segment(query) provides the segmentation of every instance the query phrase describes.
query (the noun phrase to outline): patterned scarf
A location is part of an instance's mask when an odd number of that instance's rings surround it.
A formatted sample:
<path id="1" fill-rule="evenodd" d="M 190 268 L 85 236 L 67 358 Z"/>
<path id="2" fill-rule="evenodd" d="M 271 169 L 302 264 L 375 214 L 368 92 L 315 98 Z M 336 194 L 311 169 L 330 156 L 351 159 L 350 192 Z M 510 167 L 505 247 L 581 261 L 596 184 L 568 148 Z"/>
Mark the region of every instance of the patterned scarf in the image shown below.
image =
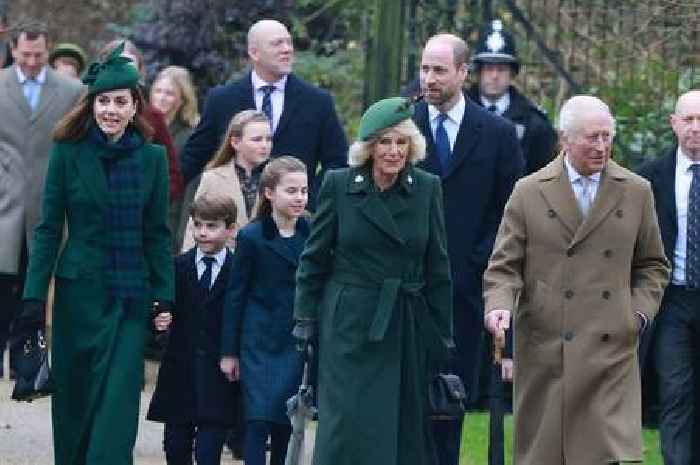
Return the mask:
<path id="1" fill-rule="evenodd" d="M 108 194 L 108 208 L 106 214 L 107 236 L 106 240 L 109 252 L 107 273 L 110 295 L 114 298 L 124 299 L 141 298 L 145 295 L 143 251 L 143 213 L 142 170 L 138 159 L 133 153 L 144 144 L 144 138 L 130 126 L 118 142 L 110 142 L 102 131 L 93 125 L 87 137 L 98 147 L 98 155 L 102 162 L 107 180 Z"/>

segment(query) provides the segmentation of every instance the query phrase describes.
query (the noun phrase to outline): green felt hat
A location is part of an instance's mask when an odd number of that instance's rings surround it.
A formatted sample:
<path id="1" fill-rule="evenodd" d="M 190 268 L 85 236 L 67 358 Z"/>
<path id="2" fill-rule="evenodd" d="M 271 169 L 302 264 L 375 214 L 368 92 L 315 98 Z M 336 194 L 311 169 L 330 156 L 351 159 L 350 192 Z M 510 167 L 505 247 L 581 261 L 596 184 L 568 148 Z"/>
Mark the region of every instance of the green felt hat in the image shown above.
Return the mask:
<path id="1" fill-rule="evenodd" d="M 412 117 L 414 112 L 414 106 L 411 100 L 403 97 L 393 97 L 378 101 L 370 106 L 363 115 L 360 122 L 358 137 L 360 141 L 367 141 L 381 131 Z"/>
<path id="2" fill-rule="evenodd" d="M 86 65 L 87 57 L 85 53 L 81 47 L 75 44 L 69 43 L 59 43 L 54 47 L 49 56 L 49 63 L 52 65 L 57 58 L 62 57 L 70 57 L 78 61 L 79 65 L 78 74 L 81 74 Z"/>
<path id="3" fill-rule="evenodd" d="M 83 77 L 82 81 L 88 86 L 88 94 L 92 95 L 103 92 L 116 89 L 133 89 L 138 87 L 140 76 L 138 71 L 130 59 L 121 56 L 124 49 L 124 42 L 118 46 L 107 56 L 103 62 L 96 62 L 92 63 Z"/>

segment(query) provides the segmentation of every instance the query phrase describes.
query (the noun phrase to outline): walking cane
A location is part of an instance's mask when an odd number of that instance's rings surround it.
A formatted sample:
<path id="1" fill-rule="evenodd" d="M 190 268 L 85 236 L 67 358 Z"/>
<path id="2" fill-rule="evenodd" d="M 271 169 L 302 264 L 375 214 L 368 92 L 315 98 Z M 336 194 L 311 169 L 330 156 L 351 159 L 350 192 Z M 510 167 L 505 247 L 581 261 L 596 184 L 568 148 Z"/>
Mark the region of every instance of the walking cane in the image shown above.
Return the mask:
<path id="1" fill-rule="evenodd" d="M 505 335 L 502 331 L 493 337 L 494 344 L 493 363 L 491 369 L 491 374 L 489 408 L 490 409 L 488 465 L 504 465 L 504 390 L 502 376 L 502 351 L 505 344 Z"/>

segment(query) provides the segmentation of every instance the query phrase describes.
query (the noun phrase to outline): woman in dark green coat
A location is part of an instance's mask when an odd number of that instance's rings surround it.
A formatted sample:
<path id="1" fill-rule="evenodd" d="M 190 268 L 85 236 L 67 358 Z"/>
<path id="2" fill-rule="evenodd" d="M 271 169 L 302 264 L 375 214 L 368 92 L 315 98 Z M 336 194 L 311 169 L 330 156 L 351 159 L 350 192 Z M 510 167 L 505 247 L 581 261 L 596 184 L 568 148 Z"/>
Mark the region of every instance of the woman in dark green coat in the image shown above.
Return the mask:
<path id="1" fill-rule="evenodd" d="M 173 272 L 167 223 L 168 185 L 167 159 L 164 148 L 146 143 L 150 130 L 140 115 L 145 102 L 138 89 L 138 72 L 117 50 L 105 62 L 91 66 L 84 81 L 88 86 L 88 93 L 73 111 L 60 122 L 54 134 L 56 142 L 50 158 L 44 194 L 42 220 L 34 233 L 24 294 L 23 327 L 44 325 L 44 309 L 49 281 L 53 273 L 56 279 L 53 313 L 52 368 L 56 389 L 52 402 L 55 465 L 128 465 L 133 463 L 132 453 L 137 431 L 145 333 L 148 327 L 149 309 L 154 301 L 166 308 L 173 299 Z M 64 220 L 67 227 L 67 240 L 62 248 Z"/>
<path id="2" fill-rule="evenodd" d="M 317 322 L 319 343 L 318 400 L 319 420 L 315 451 L 315 465 L 433 465 L 427 395 L 430 366 L 445 357 L 452 338 L 452 301 L 442 204 L 440 179 L 413 166 L 425 153 L 425 141 L 411 120 L 413 106 L 405 99 L 393 98 L 374 103 L 362 117 L 358 141 L 350 149 L 350 168 L 333 171 L 326 174 L 318 199 L 318 206 L 297 275 L 295 314 L 298 321 L 295 333 L 304 337 Z"/>

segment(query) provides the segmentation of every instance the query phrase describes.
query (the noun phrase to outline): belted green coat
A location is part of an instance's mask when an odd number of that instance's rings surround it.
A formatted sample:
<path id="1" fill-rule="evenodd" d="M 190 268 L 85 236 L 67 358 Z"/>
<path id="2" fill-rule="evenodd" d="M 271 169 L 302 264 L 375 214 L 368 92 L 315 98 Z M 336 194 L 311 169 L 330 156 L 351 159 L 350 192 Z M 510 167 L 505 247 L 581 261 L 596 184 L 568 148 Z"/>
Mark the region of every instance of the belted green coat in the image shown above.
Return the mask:
<path id="1" fill-rule="evenodd" d="M 169 229 L 167 225 L 168 193 L 167 157 L 162 147 L 146 143 L 133 151 L 142 169 L 142 199 L 143 231 L 133 239 L 142 241 L 145 277 L 139 273 L 135 279 L 145 279 L 148 294 L 141 300 L 121 301 L 110 298 L 106 272 L 109 248 L 104 239 L 107 235 L 108 186 L 96 145 L 86 140 L 73 143 L 62 142 L 55 145 L 49 161 L 42 211 L 42 218 L 34 234 L 23 298 L 44 301 L 52 273 L 56 278 L 53 317 L 52 369 L 56 387 L 52 400 L 55 465 L 68 465 L 98 463 L 102 465 L 126 465 L 132 463 L 132 451 L 136 437 L 143 372 L 143 345 L 150 318 L 148 306 L 151 299 L 172 302 L 174 298 L 174 281 Z M 61 249 L 65 223 L 68 234 L 65 244 Z"/>
<path id="2" fill-rule="evenodd" d="M 319 352 L 318 393 L 319 420 L 314 463 L 318 465 L 433 465 L 427 402 L 430 364 L 445 356 L 452 339 L 452 294 L 445 234 L 440 181 L 437 177 L 413 167 L 407 168 L 390 189 L 380 193 L 373 183 L 370 166 L 331 171 L 326 174 L 318 199 L 317 209 L 298 271 L 295 310 L 296 318 L 317 318 L 319 326 Z"/>

